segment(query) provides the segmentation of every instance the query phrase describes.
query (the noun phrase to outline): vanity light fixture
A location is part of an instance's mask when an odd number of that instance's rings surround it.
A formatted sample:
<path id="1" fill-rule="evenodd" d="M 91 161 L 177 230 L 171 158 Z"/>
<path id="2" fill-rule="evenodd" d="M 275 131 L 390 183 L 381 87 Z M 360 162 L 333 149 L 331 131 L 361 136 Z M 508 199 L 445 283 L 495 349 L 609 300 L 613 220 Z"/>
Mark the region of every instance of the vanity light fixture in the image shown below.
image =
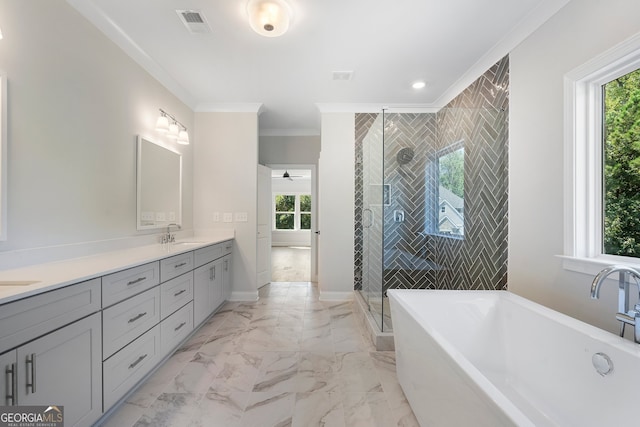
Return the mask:
<path id="1" fill-rule="evenodd" d="M 285 33 L 289 27 L 291 16 L 291 8 L 285 0 L 248 0 L 247 7 L 247 11 L 251 28 L 257 33 L 266 37 L 278 37 Z"/>
<path id="2" fill-rule="evenodd" d="M 175 140 L 180 144 L 185 145 L 189 145 L 189 138 L 187 128 L 173 116 L 162 109 L 159 109 L 160 113 L 156 123 L 156 131 L 166 134 L 167 138 Z"/>

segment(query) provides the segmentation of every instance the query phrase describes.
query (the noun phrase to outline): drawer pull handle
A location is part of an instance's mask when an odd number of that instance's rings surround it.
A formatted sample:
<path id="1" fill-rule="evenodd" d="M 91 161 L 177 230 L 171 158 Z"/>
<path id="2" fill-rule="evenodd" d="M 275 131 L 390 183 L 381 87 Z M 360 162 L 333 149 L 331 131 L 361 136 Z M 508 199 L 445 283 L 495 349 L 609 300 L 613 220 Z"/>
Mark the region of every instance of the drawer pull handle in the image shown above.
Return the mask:
<path id="1" fill-rule="evenodd" d="M 145 354 L 141 356 L 136 360 L 136 361 L 129 365 L 129 369 L 132 369 L 145 359 L 148 355 L 149 354 Z"/>
<path id="2" fill-rule="evenodd" d="M 187 262 L 183 262 L 179 264 L 177 264 L 173 267 L 175 268 L 179 268 L 184 266 L 187 265 Z"/>
<path id="3" fill-rule="evenodd" d="M 26 366 L 31 365 L 31 369 L 27 369 L 27 372 L 31 371 L 31 383 L 27 382 L 26 387 L 27 388 L 31 388 L 31 393 L 34 394 L 36 393 L 36 355 L 37 354 L 33 353 L 31 355 L 27 356 L 26 362 Z M 28 382 L 28 377 L 27 380 Z"/>
<path id="4" fill-rule="evenodd" d="M 13 406 L 16 404 L 17 388 L 17 384 L 15 376 L 16 376 L 16 364 L 12 363 L 11 365 L 7 366 L 5 371 L 7 384 L 6 385 L 7 394 L 6 397 L 8 405 Z M 9 375 L 11 375 L 11 379 L 9 383 Z"/>
<path id="5" fill-rule="evenodd" d="M 183 289 L 179 291 L 175 293 L 174 292 L 174 297 L 176 297 L 180 295 L 185 292 L 186 292 L 186 289 Z"/>
<path id="6" fill-rule="evenodd" d="M 130 281 L 127 284 L 127 286 L 130 286 L 141 282 L 147 279 L 146 277 L 140 277 L 140 278 Z"/>
<path id="7" fill-rule="evenodd" d="M 183 322 L 175 328 L 174 331 L 177 331 L 186 325 L 186 322 Z"/>
<path id="8" fill-rule="evenodd" d="M 141 313 L 132 318 L 128 320 L 128 323 L 132 323 L 138 320 L 143 317 L 148 313 L 146 312 L 142 313 Z"/>

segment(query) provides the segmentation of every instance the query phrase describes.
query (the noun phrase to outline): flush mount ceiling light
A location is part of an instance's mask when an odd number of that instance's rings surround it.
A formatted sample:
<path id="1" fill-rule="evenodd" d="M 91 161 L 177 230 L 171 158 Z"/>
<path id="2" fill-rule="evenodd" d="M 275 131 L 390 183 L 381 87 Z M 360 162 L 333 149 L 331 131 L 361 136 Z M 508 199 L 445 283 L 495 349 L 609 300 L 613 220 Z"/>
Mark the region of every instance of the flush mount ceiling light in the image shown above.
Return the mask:
<path id="1" fill-rule="evenodd" d="M 285 33 L 289 27 L 291 16 L 291 10 L 288 4 L 283 0 L 249 0 L 247 4 L 247 11 L 251 28 L 260 35 L 267 37 L 278 37 Z"/>
<path id="2" fill-rule="evenodd" d="M 156 123 L 156 131 L 166 134 L 167 138 L 176 140 L 178 144 L 189 145 L 189 138 L 187 128 L 170 114 L 159 108 L 160 114 Z"/>
<path id="3" fill-rule="evenodd" d="M 412 88 L 417 90 L 422 89 L 426 86 L 426 83 L 423 81 L 417 81 L 412 84 Z"/>

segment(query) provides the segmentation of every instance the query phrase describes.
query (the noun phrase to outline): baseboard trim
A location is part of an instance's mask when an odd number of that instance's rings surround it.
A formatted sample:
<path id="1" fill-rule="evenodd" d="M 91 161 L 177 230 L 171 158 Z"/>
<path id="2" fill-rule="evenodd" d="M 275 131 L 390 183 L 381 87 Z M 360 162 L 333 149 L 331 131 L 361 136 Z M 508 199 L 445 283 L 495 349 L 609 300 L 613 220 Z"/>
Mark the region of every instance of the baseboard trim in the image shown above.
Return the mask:
<path id="1" fill-rule="evenodd" d="M 322 301 L 349 301 L 353 300 L 353 291 L 345 292 L 332 292 L 320 291 L 319 300 Z"/>
<path id="2" fill-rule="evenodd" d="M 230 296 L 229 301 L 236 302 L 254 302 L 259 300 L 258 291 L 240 292 L 233 291 Z"/>

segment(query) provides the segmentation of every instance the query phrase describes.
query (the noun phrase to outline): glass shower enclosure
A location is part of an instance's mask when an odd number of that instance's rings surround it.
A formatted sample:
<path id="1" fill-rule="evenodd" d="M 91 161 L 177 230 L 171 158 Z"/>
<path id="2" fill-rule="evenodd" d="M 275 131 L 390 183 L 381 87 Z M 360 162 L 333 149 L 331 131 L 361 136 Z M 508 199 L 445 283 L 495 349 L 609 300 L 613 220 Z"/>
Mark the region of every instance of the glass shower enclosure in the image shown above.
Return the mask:
<path id="1" fill-rule="evenodd" d="M 481 108 L 444 108 L 435 113 L 414 113 L 400 109 L 384 110 L 377 114 L 358 114 L 356 120 L 356 252 L 361 258 L 360 272 L 356 261 L 356 286 L 381 332 L 392 332 L 392 322 L 386 290 L 394 288 L 415 289 L 506 289 L 507 232 L 508 116 L 506 109 L 488 106 Z"/>

